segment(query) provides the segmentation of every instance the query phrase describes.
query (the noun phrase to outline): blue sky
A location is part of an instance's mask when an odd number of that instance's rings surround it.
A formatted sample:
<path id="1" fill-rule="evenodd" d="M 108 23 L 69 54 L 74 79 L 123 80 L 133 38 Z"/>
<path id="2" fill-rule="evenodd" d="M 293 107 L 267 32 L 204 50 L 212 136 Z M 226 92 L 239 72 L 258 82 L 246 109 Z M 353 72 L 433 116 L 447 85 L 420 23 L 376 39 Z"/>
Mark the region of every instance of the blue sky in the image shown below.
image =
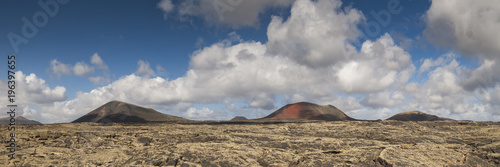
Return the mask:
<path id="1" fill-rule="evenodd" d="M 154 108 L 165 113 L 201 120 L 214 119 L 222 120 L 241 115 L 251 118 L 264 116 L 286 104 L 301 101 L 309 101 L 321 104 L 333 104 L 355 118 L 368 119 L 383 119 L 402 111 L 419 110 L 436 115 L 458 119 L 485 120 L 500 121 L 500 76 L 492 73 L 497 67 L 500 40 L 490 33 L 491 29 L 500 28 L 496 15 L 500 12 L 497 6 L 484 2 L 441 2 L 405 0 L 359 1 L 322 0 L 238 1 L 211 0 L 207 1 L 192 0 L 186 1 L 169 0 L 133 1 L 73 1 L 42 0 L 38 1 L 0 1 L 0 33 L 5 35 L 0 41 L 0 55 L 18 54 L 20 104 L 23 116 L 47 123 L 71 121 L 110 100 L 119 100 Z M 24 18 L 38 30 L 33 37 L 23 36 Z M 24 38 L 29 42 L 17 44 L 17 53 L 11 42 L 12 33 Z M 375 33 L 370 33 L 364 28 L 371 24 L 381 28 Z M 480 21 L 492 22 L 483 28 L 475 26 Z M 40 3 L 48 5 L 48 13 Z"/>

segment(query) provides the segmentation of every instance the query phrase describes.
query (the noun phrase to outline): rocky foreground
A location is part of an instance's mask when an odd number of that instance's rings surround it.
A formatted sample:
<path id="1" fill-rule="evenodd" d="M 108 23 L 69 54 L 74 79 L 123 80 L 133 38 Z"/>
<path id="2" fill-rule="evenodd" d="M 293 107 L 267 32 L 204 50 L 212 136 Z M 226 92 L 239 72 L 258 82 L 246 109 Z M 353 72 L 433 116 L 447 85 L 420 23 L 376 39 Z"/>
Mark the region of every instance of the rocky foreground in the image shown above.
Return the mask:
<path id="1" fill-rule="evenodd" d="M 14 160 L 8 160 L 7 152 L 4 148 L 0 154 L 0 166 L 147 166 L 347 166 L 500 166 L 500 123 L 456 121 L 422 122 L 381 121 L 377 122 L 359 121 L 348 121 L 326 122 L 322 121 L 286 123 L 279 122 L 269 123 L 246 121 L 240 122 L 170 123 L 124 124 L 74 123 L 43 125 L 21 125 L 16 127 L 17 138 L 19 147 Z M 6 147 L 10 138 L 7 126 L 3 125 L 0 128 L 1 141 Z"/>

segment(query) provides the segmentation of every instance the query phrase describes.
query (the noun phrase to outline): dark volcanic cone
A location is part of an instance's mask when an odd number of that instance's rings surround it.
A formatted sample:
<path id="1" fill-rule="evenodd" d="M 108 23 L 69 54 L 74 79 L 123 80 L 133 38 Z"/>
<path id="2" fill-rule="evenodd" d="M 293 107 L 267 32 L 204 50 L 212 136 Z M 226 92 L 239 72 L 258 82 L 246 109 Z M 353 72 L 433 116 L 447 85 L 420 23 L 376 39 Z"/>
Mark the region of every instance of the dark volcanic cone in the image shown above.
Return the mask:
<path id="1" fill-rule="evenodd" d="M 249 120 L 245 117 L 241 116 L 237 116 L 231 119 L 232 121 L 239 120 Z"/>
<path id="2" fill-rule="evenodd" d="M 187 119 L 175 116 L 164 114 L 150 108 L 146 108 L 122 102 L 118 101 L 111 101 L 81 117 L 72 122 L 74 123 L 79 122 L 98 122 L 102 123 L 113 122 L 154 122 L 177 121 L 188 121 Z"/>
<path id="3" fill-rule="evenodd" d="M 15 118 L 15 121 L 16 125 L 28 125 L 39 124 L 43 124 L 37 121 L 31 120 L 30 120 L 22 116 L 17 116 L 13 118 Z M 12 117 L 2 117 L 4 118 L 0 118 L 0 125 L 8 125 L 10 122 L 10 118 Z"/>
<path id="4" fill-rule="evenodd" d="M 281 108 L 267 116 L 263 119 L 296 119 L 323 120 L 336 121 L 351 120 L 356 120 L 346 115 L 344 112 L 331 105 L 319 105 L 311 103 L 305 102 L 300 102 L 293 104 L 289 104 Z"/>
<path id="5" fill-rule="evenodd" d="M 408 111 L 410 112 L 405 112 L 397 114 L 387 119 L 388 120 L 410 121 L 440 121 L 447 120 L 451 120 L 453 119 L 446 118 L 442 118 L 435 115 L 428 114 L 418 111 Z"/>

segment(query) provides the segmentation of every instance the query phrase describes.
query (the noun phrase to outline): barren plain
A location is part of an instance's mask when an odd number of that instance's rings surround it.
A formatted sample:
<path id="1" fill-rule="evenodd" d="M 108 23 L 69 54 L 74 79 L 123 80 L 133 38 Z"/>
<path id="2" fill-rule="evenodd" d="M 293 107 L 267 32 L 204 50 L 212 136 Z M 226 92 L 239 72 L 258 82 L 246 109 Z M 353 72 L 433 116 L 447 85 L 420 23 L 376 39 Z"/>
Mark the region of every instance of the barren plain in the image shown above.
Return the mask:
<path id="1" fill-rule="evenodd" d="M 405 122 L 401 121 L 296 121 L 292 122 L 278 121 L 274 122 L 240 121 L 214 122 L 207 122 L 159 123 L 73 123 L 38 125 L 17 125 L 16 130 L 18 148 L 15 159 L 9 161 L 6 148 L 0 152 L 0 166 L 187 166 L 352 166 L 500 166 L 500 122 L 440 121 Z M 9 138 L 6 125 L 0 126 L 1 142 L 7 147 Z"/>

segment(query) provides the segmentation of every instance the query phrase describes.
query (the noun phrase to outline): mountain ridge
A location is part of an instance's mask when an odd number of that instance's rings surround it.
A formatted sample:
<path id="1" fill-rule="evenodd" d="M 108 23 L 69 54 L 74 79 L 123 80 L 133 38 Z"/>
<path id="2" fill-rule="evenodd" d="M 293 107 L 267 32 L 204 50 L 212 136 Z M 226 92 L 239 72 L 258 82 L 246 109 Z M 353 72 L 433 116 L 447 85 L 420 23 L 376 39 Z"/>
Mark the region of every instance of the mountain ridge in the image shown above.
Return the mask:
<path id="1" fill-rule="evenodd" d="M 454 120 L 452 119 L 439 117 L 435 115 L 429 114 L 419 111 L 413 110 L 415 111 L 411 111 L 399 113 L 393 116 L 386 119 L 387 120 L 410 121 L 437 121 Z"/>
<path id="2" fill-rule="evenodd" d="M 344 112 L 332 105 L 320 105 L 308 102 L 297 102 L 299 103 L 288 104 L 284 106 L 272 113 L 261 119 L 296 119 L 319 120 L 338 121 L 351 120 L 357 120 L 350 117 L 344 113 Z"/>
<path id="3" fill-rule="evenodd" d="M 188 121 L 188 119 L 183 118 L 162 113 L 150 108 L 147 108 L 136 105 L 123 102 L 115 100 L 113 100 L 99 107 L 75 120 L 71 123 L 84 122 L 98 122 L 102 123 L 111 122 L 157 122 L 180 121 Z"/>
<path id="4" fill-rule="evenodd" d="M 17 125 L 26 125 L 43 124 L 37 121 L 28 119 L 22 116 L 18 116 L 14 117 L 15 119 L 16 126 Z M 4 118 L 0 118 L 0 125 L 8 125 L 10 122 L 10 118 L 12 117 L 2 117 Z"/>

